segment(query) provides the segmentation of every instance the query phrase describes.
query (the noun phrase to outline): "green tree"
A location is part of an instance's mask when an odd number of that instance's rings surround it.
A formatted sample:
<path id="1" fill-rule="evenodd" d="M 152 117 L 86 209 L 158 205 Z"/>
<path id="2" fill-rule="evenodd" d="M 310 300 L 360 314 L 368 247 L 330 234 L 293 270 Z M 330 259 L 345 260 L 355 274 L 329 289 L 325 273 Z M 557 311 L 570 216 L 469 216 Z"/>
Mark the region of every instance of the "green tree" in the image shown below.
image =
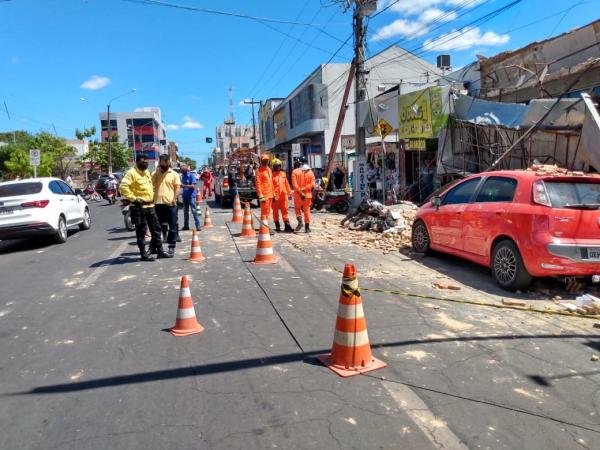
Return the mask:
<path id="1" fill-rule="evenodd" d="M 31 148 L 37 148 L 41 150 L 42 155 L 48 155 L 53 161 L 52 174 L 60 178 L 65 179 L 69 173 L 75 161 L 75 149 L 72 147 L 67 145 L 64 138 L 54 136 L 46 132 L 40 132 L 30 142 Z"/>
<path id="2" fill-rule="evenodd" d="M 179 157 L 179 161 L 182 165 L 184 164 L 189 166 L 191 170 L 196 170 L 197 166 L 196 161 L 188 157 L 181 155 L 183 156 Z"/>
<path id="3" fill-rule="evenodd" d="M 88 139 L 95 135 L 96 133 L 96 128 L 97 127 L 93 126 L 89 128 L 84 128 L 83 130 L 79 130 L 78 127 L 75 131 L 75 134 L 78 140 L 83 140 Z"/>
<path id="4" fill-rule="evenodd" d="M 79 163 L 88 163 L 92 169 L 97 166 L 100 166 L 102 172 L 106 173 L 108 169 L 108 146 L 106 142 L 100 142 L 97 139 L 89 142 L 89 152 L 78 159 Z M 111 143 L 111 151 L 112 155 L 113 171 L 119 171 L 128 168 L 130 156 L 130 149 L 123 143 L 118 143 L 118 136 L 113 136 Z M 83 134 L 76 135 L 79 136 L 85 137 L 86 135 L 77 130 L 75 131 Z"/>
<path id="5" fill-rule="evenodd" d="M 8 160 L 3 163 L 8 172 L 15 177 L 29 177 L 34 175 L 34 168 L 29 164 L 29 152 L 21 148 L 14 148 L 11 152 Z M 55 164 L 54 156 L 49 153 L 41 153 L 40 166 L 37 167 L 37 176 L 51 176 L 53 168 Z"/>

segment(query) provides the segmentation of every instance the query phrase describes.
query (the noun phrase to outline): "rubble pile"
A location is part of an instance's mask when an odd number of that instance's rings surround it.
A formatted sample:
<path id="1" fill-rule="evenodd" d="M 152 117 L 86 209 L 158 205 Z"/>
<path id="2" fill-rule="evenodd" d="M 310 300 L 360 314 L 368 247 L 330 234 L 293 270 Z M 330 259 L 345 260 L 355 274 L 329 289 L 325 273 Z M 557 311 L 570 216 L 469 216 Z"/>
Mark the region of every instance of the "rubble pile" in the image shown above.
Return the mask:
<path id="1" fill-rule="evenodd" d="M 576 304 L 568 303 L 560 303 L 560 305 L 566 308 L 570 312 L 576 313 L 584 315 L 600 315 L 600 298 L 593 296 L 589 294 L 585 294 L 576 298 Z"/>
<path id="2" fill-rule="evenodd" d="M 565 168 L 562 168 L 556 165 L 538 164 L 534 164 L 526 170 L 535 172 L 538 176 L 555 175 L 560 175 L 579 176 L 590 175 L 580 171 L 571 171 Z"/>

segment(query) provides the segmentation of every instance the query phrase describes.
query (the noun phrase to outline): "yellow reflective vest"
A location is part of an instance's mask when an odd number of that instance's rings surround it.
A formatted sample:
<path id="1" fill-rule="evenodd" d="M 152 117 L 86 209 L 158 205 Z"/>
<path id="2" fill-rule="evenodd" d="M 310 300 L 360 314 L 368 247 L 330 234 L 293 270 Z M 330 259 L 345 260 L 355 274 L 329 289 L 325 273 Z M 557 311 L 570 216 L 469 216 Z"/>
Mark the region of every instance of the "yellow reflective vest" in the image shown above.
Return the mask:
<path id="1" fill-rule="evenodd" d="M 140 200 L 145 203 L 142 207 L 152 207 L 154 198 L 154 190 L 151 176 L 148 170 L 144 171 L 140 171 L 136 166 L 128 171 L 121 182 L 119 189 L 122 195 L 129 201 L 133 202 L 139 199 Z"/>

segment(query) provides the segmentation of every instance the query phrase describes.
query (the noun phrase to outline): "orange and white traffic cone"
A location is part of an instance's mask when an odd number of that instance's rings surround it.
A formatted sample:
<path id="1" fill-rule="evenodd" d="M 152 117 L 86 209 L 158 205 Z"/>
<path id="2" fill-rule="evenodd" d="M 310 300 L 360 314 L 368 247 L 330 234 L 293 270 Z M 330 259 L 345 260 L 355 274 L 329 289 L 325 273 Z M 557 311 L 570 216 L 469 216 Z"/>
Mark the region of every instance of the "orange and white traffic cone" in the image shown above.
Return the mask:
<path id="1" fill-rule="evenodd" d="M 347 377 L 386 367 L 387 364 L 373 357 L 371 352 L 366 321 L 363 310 L 356 272 L 354 264 L 347 264 L 344 270 L 332 350 L 330 354 L 317 357 L 323 364 L 342 377 Z"/>
<path id="2" fill-rule="evenodd" d="M 247 201 L 246 206 L 244 212 L 242 229 L 240 237 L 256 237 L 256 232 L 253 226 L 253 222 L 252 213 L 250 207 L 250 205 Z"/>
<path id="3" fill-rule="evenodd" d="M 261 223 L 259 231 L 256 254 L 253 264 L 272 264 L 277 263 L 277 258 L 274 254 L 270 235 L 267 221 L 269 220 L 264 215 L 261 219 Z"/>
<path id="4" fill-rule="evenodd" d="M 213 226 L 211 218 L 210 211 L 209 207 L 207 206 L 205 209 L 205 218 L 203 226 L 205 228 L 212 228 Z"/>
<path id="5" fill-rule="evenodd" d="M 190 291 L 188 278 L 184 275 L 181 279 L 181 284 L 179 297 L 179 301 L 175 326 L 169 330 L 175 336 L 185 336 L 198 333 L 204 331 L 204 327 L 198 323 Z"/>
<path id="6" fill-rule="evenodd" d="M 238 193 L 235 197 L 234 201 L 233 210 L 232 223 L 243 223 L 243 211 L 241 207 L 239 196 L 239 194 Z"/>
<path id="7" fill-rule="evenodd" d="M 200 262 L 206 259 L 205 258 L 202 253 L 199 239 L 197 230 L 193 230 L 192 239 L 191 249 L 189 259 L 190 262 Z"/>
<path id="8" fill-rule="evenodd" d="M 202 200 L 202 197 L 201 192 L 199 186 L 196 191 L 196 207 L 199 209 L 200 204 Z"/>

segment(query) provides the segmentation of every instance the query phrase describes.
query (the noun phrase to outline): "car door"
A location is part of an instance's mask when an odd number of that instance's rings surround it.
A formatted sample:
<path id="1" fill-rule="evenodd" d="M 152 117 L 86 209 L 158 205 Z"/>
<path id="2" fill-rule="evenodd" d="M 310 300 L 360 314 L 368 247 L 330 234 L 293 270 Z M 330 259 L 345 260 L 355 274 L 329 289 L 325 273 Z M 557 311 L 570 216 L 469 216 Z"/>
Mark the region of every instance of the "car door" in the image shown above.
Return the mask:
<path id="1" fill-rule="evenodd" d="M 477 177 L 466 180 L 452 188 L 443 196 L 441 205 L 437 210 L 432 213 L 431 222 L 431 239 L 433 244 L 456 250 L 463 250 L 462 238 L 463 218 L 463 213 L 466 207 L 473 197 L 481 180 L 481 177 Z"/>
<path id="2" fill-rule="evenodd" d="M 75 193 L 69 185 L 62 181 L 57 181 L 63 193 L 64 198 L 64 202 L 67 209 L 67 225 L 71 225 L 77 223 L 82 220 L 80 207 L 77 195 Z"/>
<path id="3" fill-rule="evenodd" d="M 492 241 L 510 224 L 510 215 L 517 186 L 517 180 L 511 177 L 499 176 L 486 177 L 477 193 L 474 202 L 469 204 L 464 211 L 464 220 L 463 233 L 464 251 L 481 256 L 488 256 L 490 251 Z"/>

